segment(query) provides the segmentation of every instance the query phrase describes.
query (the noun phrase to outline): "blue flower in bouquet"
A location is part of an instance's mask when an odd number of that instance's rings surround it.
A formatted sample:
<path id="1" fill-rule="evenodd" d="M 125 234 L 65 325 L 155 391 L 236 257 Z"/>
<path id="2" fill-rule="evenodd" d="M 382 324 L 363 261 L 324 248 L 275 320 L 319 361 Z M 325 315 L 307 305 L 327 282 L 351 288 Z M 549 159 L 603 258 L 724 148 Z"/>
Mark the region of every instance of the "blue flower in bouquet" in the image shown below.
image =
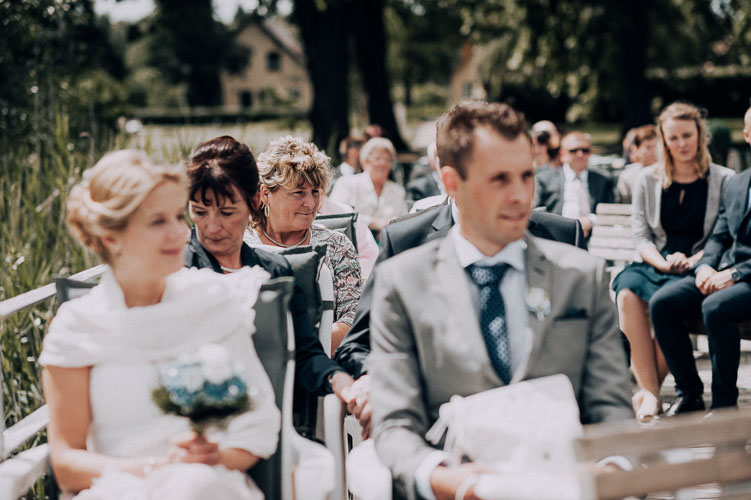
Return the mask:
<path id="1" fill-rule="evenodd" d="M 196 355 L 186 356 L 164 367 L 160 372 L 160 384 L 152 393 L 152 399 L 163 412 L 189 418 L 193 429 L 201 435 L 208 424 L 222 426 L 228 417 L 247 411 L 251 403 L 248 386 L 242 376 L 242 366 L 233 363 L 226 349 L 220 345 L 208 344 L 201 347 Z"/>

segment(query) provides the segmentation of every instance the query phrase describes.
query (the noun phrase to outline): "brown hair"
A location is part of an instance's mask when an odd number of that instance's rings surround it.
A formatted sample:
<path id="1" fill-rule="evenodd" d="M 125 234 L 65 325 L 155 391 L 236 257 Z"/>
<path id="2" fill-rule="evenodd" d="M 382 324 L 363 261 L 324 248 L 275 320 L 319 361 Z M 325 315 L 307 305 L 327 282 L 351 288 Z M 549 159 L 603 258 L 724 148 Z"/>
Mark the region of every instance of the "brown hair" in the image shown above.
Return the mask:
<path id="1" fill-rule="evenodd" d="M 212 191 L 215 197 L 226 198 L 235 203 L 231 187 L 235 186 L 246 201 L 248 207 L 252 209 L 252 201 L 258 190 L 259 176 L 256 161 L 248 146 L 231 137 L 225 135 L 204 142 L 197 145 L 188 159 L 188 173 L 190 181 L 189 192 L 189 200 L 200 201 L 207 205 L 206 192 Z"/>
<path id="2" fill-rule="evenodd" d="M 667 145 L 663 129 L 664 122 L 670 119 L 693 121 L 697 126 L 698 142 L 695 170 L 700 178 L 706 178 L 711 162 L 711 157 L 708 146 L 710 139 L 710 134 L 705 122 L 706 111 L 688 103 L 680 102 L 675 102 L 665 108 L 658 117 L 657 127 L 661 145 L 660 151 L 661 159 L 655 170 L 655 176 L 662 178 L 663 189 L 668 187 L 672 184 L 675 165 Z"/>
<path id="3" fill-rule="evenodd" d="M 482 127 L 488 127 L 507 139 L 513 140 L 523 133 L 529 140 L 526 121 L 523 114 L 504 103 L 490 103 L 478 101 L 470 101 L 455 105 L 439 119 L 436 126 L 437 130 L 436 142 L 438 156 L 442 166 L 453 166 L 462 178 L 466 178 L 466 162 L 471 156 L 475 138 L 475 129 Z"/>
<path id="4" fill-rule="evenodd" d="M 184 169 L 178 166 L 155 165 L 143 152 L 132 150 L 121 150 L 106 154 L 94 166 L 84 172 L 82 181 L 72 188 L 67 201 L 67 220 L 72 233 L 85 246 L 96 253 L 104 263 L 111 263 L 111 256 L 102 242 L 102 238 L 111 232 L 125 229 L 131 217 L 151 191 L 163 182 L 174 182 L 187 189 L 187 180 Z"/>
<path id="5" fill-rule="evenodd" d="M 296 187 L 306 182 L 325 193 L 328 187 L 332 175 L 329 157 L 318 149 L 314 143 L 305 141 L 300 137 L 284 136 L 272 140 L 265 151 L 258 155 L 258 167 L 261 181 L 270 191 L 275 191 L 281 186 Z M 264 228 L 266 224 L 266 217 L 261 206 L 256 210 L 251 210 L 251 226 Z"/>
<path id="6" fill-rule="evenodd" d="M 632 144 L 638 148 L 645 142 L 654 139 L 658 138 L 657 128 L 651 124 L 646 125 L 633 129 L 634 133 L 632 141 Z"/>

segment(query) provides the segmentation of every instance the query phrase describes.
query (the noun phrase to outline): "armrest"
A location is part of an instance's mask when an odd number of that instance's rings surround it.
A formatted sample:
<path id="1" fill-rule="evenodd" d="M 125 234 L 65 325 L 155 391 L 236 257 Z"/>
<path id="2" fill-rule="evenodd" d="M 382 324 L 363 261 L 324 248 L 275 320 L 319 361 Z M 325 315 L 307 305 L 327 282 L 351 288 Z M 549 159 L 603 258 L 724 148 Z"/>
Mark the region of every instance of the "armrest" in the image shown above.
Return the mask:
<path id="1" fill-rule="evenodd" d="M 334 394 L 329 394 L 323 398 L 323 411 L 325 444 L 327 448 L 331 453 L 334 459 L 335 485 L 331 500 L 346 500 L 346 480 L 345 461 L 346 451 L 344 439 L 344 429 L 345 407 L 343 402 Z"/>

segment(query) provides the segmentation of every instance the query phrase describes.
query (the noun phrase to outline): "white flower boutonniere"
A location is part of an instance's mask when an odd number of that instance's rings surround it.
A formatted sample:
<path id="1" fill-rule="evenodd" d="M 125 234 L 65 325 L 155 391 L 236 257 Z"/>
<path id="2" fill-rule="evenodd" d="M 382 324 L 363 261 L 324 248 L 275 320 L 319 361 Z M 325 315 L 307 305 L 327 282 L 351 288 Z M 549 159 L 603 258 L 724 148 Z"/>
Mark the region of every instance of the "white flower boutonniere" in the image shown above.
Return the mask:
<path id="1" fill-rule="evenodd" d="M 528 289 L 526 297 L 526 303 L 529 311 L 536 314 L 538 320 L 543 321 L 545 317 L 551 312 L 551 305 L 549 296 L 546 290 L 538 287 L 532 287 Z"/>

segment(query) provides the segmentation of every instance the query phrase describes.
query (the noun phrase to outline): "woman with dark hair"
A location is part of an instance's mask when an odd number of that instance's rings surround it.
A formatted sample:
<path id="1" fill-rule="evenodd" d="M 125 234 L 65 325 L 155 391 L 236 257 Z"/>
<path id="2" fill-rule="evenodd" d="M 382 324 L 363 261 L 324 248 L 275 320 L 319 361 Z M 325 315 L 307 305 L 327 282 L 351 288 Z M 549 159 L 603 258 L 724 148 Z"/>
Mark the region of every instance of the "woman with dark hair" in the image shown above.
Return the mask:
<path id="1" fill-rule="evenodd" d="M 712 163 L 708 148 L 708 134 L 703 113 L 693 105 L 678 102 L 666 107 L 658 117 L 657 130 L 661 148 L 656 165 L 642 168 L 633 188 L 632 227 L 635 250 L 639 252 L 642 261 L 629 264 L 614 280 L 612 286 L 616 296 L 620 327 L 630 342 L 633 371 L 641 389 L 632 400 L 638 420 L 649 421 L 661 411 L 660 388 L 668 370 L 662 351 L 651 333 L 648 311 L 648 303 L 657 290 L 691 271 L 703 254 L 703 248 L 718 216 L 721 195 L 734 171 Z"/>
<path id="2" fill-rule="evenodd" d="M 282 256 L 250 247 L 243 242 L 243 235 L 248 225 L 252 207 L 257 207 L 259 174 L 254 156 L 246 145 L 229 136 L 221 136 L 199 144 L 191 154 L 188 163 L 190 216 L 195 224 L 185 254 L 185 265 L 189 267 L 210 268 L 219 273 L 233 273 L 246 266 L 260 265 L 274 277 L 293 275 L 292 269 Z M 346 394 L 353 380 L 337 363 L 328 358 L 312 328 L 306 309 L 304 296 L 300 287 L 296 286 L 290 305 L 293 317 L 296 348 L 296 381 L 311 394 L 324 395 L 333 391 L 341 400 L 346 400 Z"/>

